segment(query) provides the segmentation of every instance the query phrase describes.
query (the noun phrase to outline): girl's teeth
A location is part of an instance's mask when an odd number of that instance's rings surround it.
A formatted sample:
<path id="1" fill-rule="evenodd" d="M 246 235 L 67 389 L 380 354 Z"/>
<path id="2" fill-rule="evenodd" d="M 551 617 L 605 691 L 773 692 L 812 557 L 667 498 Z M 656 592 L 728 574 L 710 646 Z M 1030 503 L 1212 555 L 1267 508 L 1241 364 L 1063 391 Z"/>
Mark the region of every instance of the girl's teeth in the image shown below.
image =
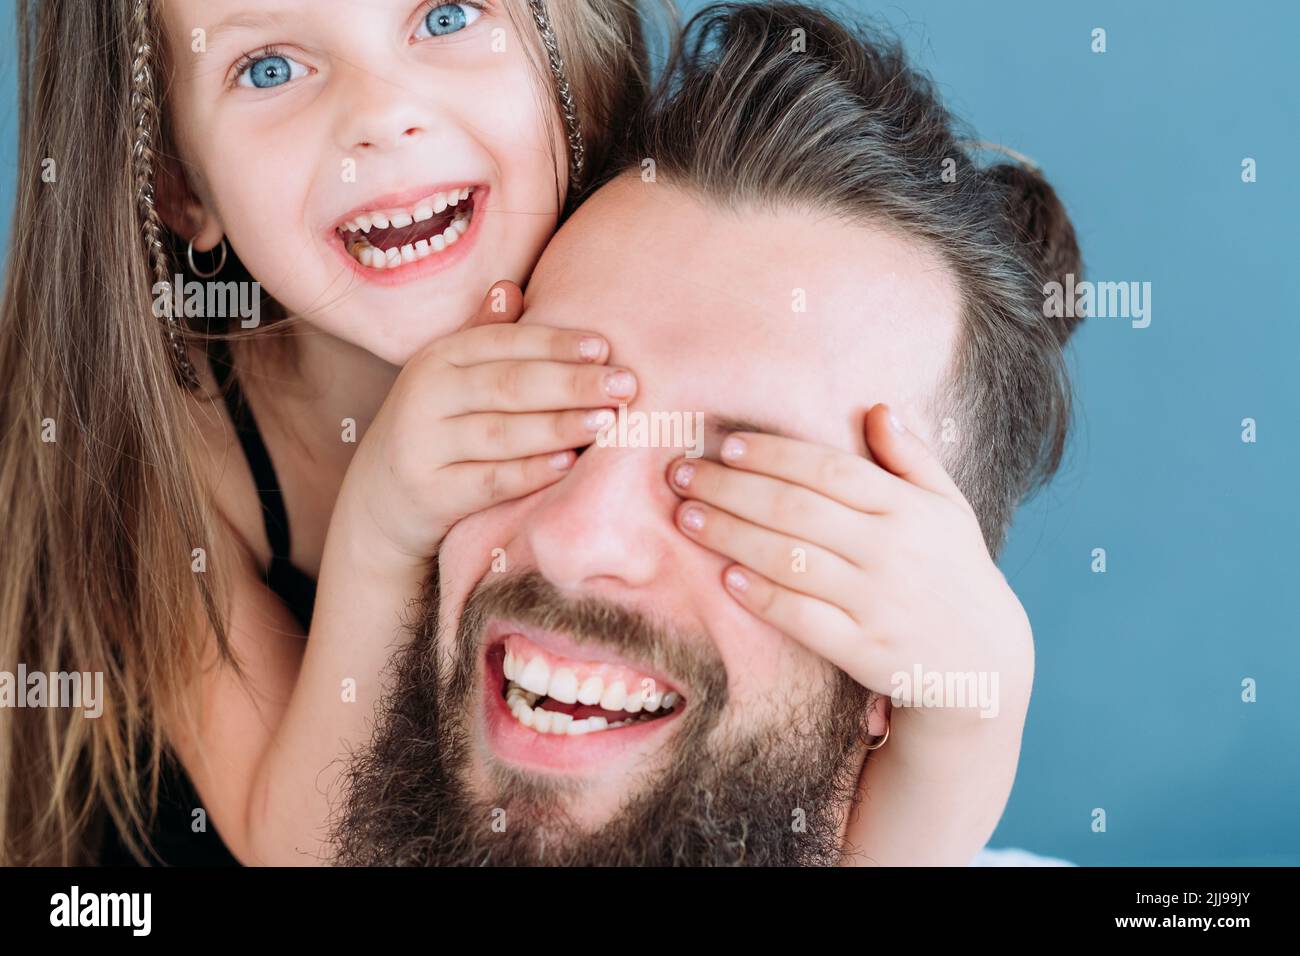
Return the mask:
<path id="1" fill-rule="evenodd" d="M 349 252 L 361 265 L 379 270 L 401 266 L 443 251 L 468 232 L 472 218 L 472 209 L 466 205 L 440 234 L 395 248 L 383 250 L 369 244 L 365 238 L 357 237 L 349 247 Z M 372 228 L 404 228 L 418 221 L 426 221 L 435 215 L 434 207 L 427 204 L 418 208 L 414 215 L 402 212 L 392 214 L 391 219 L 382 214 L 363 215 L 341 227 L 344 232 L 368 232 Z M 462 190 L 462 194 L 468 195 L 469 190 Z"/>

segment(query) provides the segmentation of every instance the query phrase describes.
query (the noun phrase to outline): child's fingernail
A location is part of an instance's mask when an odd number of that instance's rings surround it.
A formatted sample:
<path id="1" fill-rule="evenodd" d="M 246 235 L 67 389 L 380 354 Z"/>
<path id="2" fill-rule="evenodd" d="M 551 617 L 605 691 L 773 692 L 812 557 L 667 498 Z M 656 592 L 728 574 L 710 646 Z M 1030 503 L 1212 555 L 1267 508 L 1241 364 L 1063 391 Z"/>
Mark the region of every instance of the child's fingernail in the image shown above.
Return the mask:
<path id="1" fill-rule="evenodd" d="M 556 470 L 562 471 L 567 470 L 575 459 L 575 455 L 568 451 L 553 454 L 549 459 L 549 464 Z"/>
<path id="2" fill-rule="evenodd" d="M 585 425 L 588 430 L 592 432 L 597 432 L 613 424 L 615 417 L 614 413 L 608 409 L 600 409 L 588 413 L 585 419 Z"/>
<path id="3" fill-rule="evenodd" d="M 742 457 L 746 450 L 746 444 L 743 439 L 734 435 L 726 437 L 720 448 L 720 453 L 723 458 L 727 460 L 736 460 Z"/>
<path id="4" fill-rule="evenodd" d="M 901 421 L 891 408 L 888 415 L 888 421 L 889 425 L 894 432 L 898 434 L 904 434 L 906 430 Z"/>
<path id="5" fill-rule="evenodd" d="M 683 462 L 676 467 L 673 472 L 673 483 L 680 488 L 688 488 L 695 472 L 694 466 L 688 463 Z"/>
<path id="6" fill-rule="evenodd" d="M 602 339 L 593 337 L 587 337 L 580 340 L 579 347 L 579 352 L 581 357 L 588 360 L 594 360 L 599 358 L 603 352 L 604 343 Z"/>
<path id="7" fill-rule="evenodd" d="M 683 510 L 680 521 L 683 527 L 688 530 L 698 532 L 704 527 L 704 514 L 701 509 L 694 507 L 689 507 Z"/>
<path id="8" fill-rule="evenodd" d="M 736 567 L 728 570 L 725 576 L 725 580 L 726 584 L 730 589 L 743 592 L 748 588 L 748 577 Z"/>
<path id="9" fill-rule="evenodd" d="M 629 397 L 634 393 L 636 386 L 635 378 L 629 371 L 616 371 L 605 377 L 605 392 L 613 397 Z"/>

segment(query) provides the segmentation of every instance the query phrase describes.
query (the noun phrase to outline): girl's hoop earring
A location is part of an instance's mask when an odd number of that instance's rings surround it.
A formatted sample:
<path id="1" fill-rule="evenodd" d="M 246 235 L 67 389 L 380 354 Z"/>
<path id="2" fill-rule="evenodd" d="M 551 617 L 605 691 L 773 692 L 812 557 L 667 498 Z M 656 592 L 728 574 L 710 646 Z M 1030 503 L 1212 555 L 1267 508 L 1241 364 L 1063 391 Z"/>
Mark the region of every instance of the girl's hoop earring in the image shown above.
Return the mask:
<path id="1" fill-rule="evenodd" d="M 889 737 L 892 724 L 892 720 L 887 726 L 884 735 L 876 742 L 864 748 L 868 751 L 872 751 L 877 750 L 884 746 Z"/>
<path id="2" fill-rule="evenodd" d="M 194 258 L 194 245 L 193 238 L 189 242 L 186 255 L 188 266 L 193 274 L 204 279 L 212 278 L 221 272 L 226 262 L 228 246 L 224 235 L 220 241 L 217 265 L 211 272 L 204 272 L 197 267 Z"/>

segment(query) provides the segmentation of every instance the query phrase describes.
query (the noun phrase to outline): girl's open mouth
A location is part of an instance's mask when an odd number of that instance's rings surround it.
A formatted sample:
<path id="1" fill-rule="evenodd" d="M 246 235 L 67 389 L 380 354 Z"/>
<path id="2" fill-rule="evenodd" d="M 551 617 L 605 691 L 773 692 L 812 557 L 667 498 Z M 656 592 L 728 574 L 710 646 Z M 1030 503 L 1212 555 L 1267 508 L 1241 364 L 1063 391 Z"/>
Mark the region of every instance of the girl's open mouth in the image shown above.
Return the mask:
<path id="1" fill-rule="evenodd" d="M 406 207 L 377 209 L 357 216 L 338 227 L 344 248 L 355 261 L 369 269 L 383 271 L 442 254 L 456 243 L 469 229 L 473 219 L 477 187 L 469 186 L 429 195 Z"/>

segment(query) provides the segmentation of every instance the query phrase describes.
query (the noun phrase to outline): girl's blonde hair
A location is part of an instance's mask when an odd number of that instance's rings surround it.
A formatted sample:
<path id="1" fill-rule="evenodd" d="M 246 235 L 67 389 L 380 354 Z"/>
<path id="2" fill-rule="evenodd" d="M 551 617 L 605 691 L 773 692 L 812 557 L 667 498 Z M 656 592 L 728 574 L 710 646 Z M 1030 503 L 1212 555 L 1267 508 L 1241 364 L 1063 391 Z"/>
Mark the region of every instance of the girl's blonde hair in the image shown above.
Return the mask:
<path id="1" fill-rule="evenodd" d="M 224 622 L 228 590 L 213 560 L 206 574 L 192 571 L 195 548 L 212 552 L 219 531 L 194 454 L 197 429 L 182 381 L 188 329 L 154 316 L 152 286 L 181 269 L 149 203 L 154 159 L 169 157 L 164 121 L 141 67 L 153 67 L 153 87 L 164 89 L 161 29 L 151 0 L 19 0 L 19 177 L 0 324 L 0 541 L 0 671 L 103 673 L 103 714 L 94 720 L 76 708 L 0 709 L 0 865 L 93 862 L 107 817 L 142 861 L 148 849 L 140 836 L 154 811 L 165 748 L 162 715 L 187 712 L 183 694 L 196 672 L 211 627 L 223 663 L 235 667 Z M 550 0 L 560 78 L 567 79 L 583 147 L 583 170 L 567 189 L 570 209 L 597 174 L 650 82 L 638 0 Z M 554 61 L 539 43 L 533 58 L 556 97 L 548 107 L 563 110 Z M 531 0 L 511 0 L 514 22 L 538 32 Z"/>

